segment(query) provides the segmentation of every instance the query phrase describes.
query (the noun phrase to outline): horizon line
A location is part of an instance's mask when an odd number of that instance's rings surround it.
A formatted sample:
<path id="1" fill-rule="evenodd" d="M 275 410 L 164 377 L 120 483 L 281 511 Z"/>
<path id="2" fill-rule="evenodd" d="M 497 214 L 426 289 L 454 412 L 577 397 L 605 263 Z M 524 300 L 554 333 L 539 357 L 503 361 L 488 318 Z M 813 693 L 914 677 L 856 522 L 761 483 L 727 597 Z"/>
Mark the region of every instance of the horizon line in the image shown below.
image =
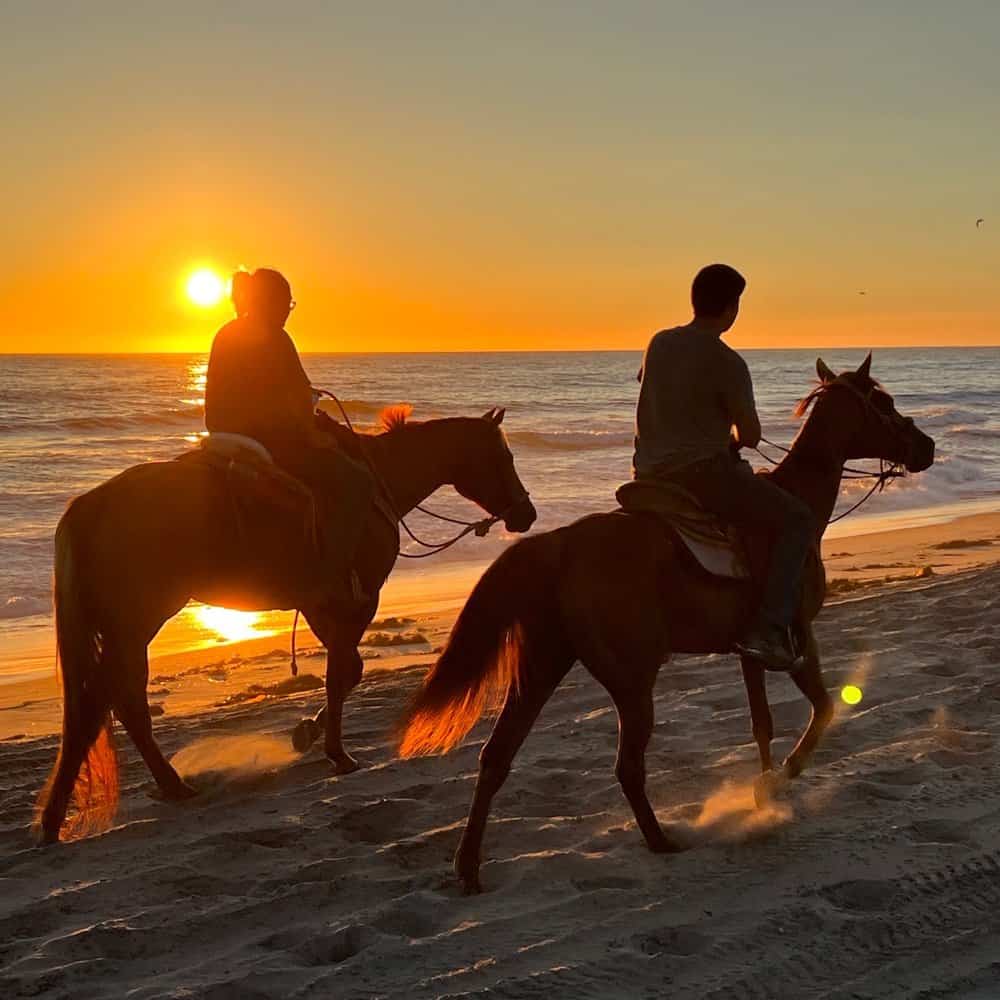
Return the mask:
<path id="1" fill-rule="evenodd" d="M 546 354 L 587 354 L 642 353 L 646 347 L 609 347 L 604 348 L 474 349 L 448 350 L 298 350 L 301 356 L 340 355 L 411 355 L 512 354 L 523 355 Z M 788 347 L 777 346 L 741 347 L 733 348 L 741 352 L 762 351 L 914 350 L 1000 349 L 1000 342 L 980 344 L 861 344 Z M 123 357 L 207 355 L 210 349 L 200 350 L 77 351 L 0 351 L 0 357 Z"/>

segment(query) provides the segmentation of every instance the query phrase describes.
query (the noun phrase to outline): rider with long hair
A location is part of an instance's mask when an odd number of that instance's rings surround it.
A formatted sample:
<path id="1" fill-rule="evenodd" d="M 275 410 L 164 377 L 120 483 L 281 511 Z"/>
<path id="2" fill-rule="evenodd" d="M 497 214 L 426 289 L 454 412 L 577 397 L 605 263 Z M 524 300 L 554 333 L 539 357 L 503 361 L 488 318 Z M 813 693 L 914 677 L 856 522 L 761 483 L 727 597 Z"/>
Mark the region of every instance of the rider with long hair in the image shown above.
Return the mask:
<path id="1" fill-rule="evenodd" d="M 317 429 L 314 392 L 294 344 L 284 326 L 295 304 L 288 281 L 276 270 L 261 268 L 251 273 L 237 270 L 232 279 L 232 299 L 237 316 L 218 331 L 212 345 L 206 380 L 205 417 L 207 430 L 245 435 L 263 444 L 278 465 L 310 487 L 317 500 L 324 559 L 332 565 L 330 599 L 351 608 L 366 600 L 351 566 L 374 488 L 368 471 L 338 450 L 334 437 Z"/>

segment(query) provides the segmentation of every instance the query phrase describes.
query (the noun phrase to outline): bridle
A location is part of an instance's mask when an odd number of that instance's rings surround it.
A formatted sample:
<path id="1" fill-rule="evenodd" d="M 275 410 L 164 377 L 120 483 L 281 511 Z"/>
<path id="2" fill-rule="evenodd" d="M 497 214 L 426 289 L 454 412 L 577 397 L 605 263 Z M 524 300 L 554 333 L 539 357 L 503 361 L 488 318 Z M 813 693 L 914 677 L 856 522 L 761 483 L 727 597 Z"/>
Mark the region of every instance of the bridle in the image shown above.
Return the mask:
<path id="1" fill-rule="evenodd" d="M 362 454 L 367 465 L 383 494 L 384 498 L 394 517 L 412 541 L 427 550 L 419 553 L 398 552 L 400 558 L 419 559 L 435 555 L 446 550 L 468 535 L 473 533 L 477 537 L 485 537 L 495 524 L 505 520 L 512 511 L 530 499 L 530 493 L 522 486 L 518 495 L 500 512 L 474 521 L 469 521 L 438 513 L 419 503 L 413 508 L 440 521 L 462 526 L 462 530 L 453 537 L 442 542 L 427 542 L 414 533 L 399 510 L 385 481 L 367 454 L 362 449 Z M 347 427 L 353 433 L 357 433 L 343 405 L 337 396 L 328 390 L 314 389 L 317 393 L 328 397 L 336 403 Z"/>
<path id="2" fill-rule="evenodd" d="M 417 559 L 426 558 L 443 552 L 471 533 L 478 537 L 485 537 L 494 525 L 504 520 L 518 506 L 530 500 L 530 493 L 522 486 L 519 493 L 502 512 L 474 521 L 468 521 L 437 513 L 419 503 L 413 508 L 441 521 L 462 526 L 462 530 L 452 538 L 442 542 L 426 542 L 414 533 L 400 513 L 387 484 L 375 465 L 365 451 L 361 449 L 362 456 L 377 485 L 390 512 L 409 537 L 426 551 L 418 553 L 397 552 L 400 558 Z M 297 628 L 301 610 L 296 607 L 292 625 L 290 670 L 293 677 L 298 675 L 297 650 Z M 339 398 L 328 390 L 313 387 L 313 391 L 334 400 L 350 433 L 357 434 L 349 417 Z"/>
<path id="3" fill-rule="evenodd" d="M 880 468 L 878 473 L 843 465 L 841 477 L 851 480 L 874 478 L 875 482 L 864 496 L 847 510 L 827 521 L 828 526 L 846 517 L 857 510 L 877 492 L 881 493 L 890 480 L 906 476 L 905 464 L 898 462 L 890 462 L 880 457 Z M 881 411 L 872 400 L 876 387 L 872 385 L 867 394 L 838 376 L 828 384 L 827 392 L 835 386 L 847 389 L 861 401 L 865 409 L 873 413 L 884 426 L 895 430 L 898 424 L 905 426 L 912 426 L 913 422 L 911 418 L 905 418 L 897 414 L 898 422 L 892 416 Z M 790 449 L 761 436 L 761 441 L 785 454 L 790 454 Z M 778 462 L 761 451 L 758 447 L 754 447 L 754 451 L 769 463 L 776 466 Z"/>

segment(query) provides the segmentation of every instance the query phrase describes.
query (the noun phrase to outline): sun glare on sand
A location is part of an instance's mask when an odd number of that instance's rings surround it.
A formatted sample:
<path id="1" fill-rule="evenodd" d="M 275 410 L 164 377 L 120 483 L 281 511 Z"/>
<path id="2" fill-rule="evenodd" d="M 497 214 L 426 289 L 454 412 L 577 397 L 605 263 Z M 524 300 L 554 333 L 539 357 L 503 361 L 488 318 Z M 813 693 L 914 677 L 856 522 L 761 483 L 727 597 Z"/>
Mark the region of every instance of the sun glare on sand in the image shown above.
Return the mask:
<path id="1" fill-rule="evenodd" d="M 192 273 L 186 281 L 186 290 L 188 298 L 196 305 L 207 308 L 218 304 L 222 299 L 226 291 L 225 281 L 214 271 L 208 268 L 200 268 Z"/>
<path id="2" fill-rule="evenodd" d="M 195 608 L 193 613 L 196 620 L 203 628 L 215 633 L 222 642 L 236 642 L 254 638 L 259 638 L 271 634 L 270 630 L 258 628 L 260 616 L 257 612 L 247 612 L 214 606 L 204 605 Z"/>

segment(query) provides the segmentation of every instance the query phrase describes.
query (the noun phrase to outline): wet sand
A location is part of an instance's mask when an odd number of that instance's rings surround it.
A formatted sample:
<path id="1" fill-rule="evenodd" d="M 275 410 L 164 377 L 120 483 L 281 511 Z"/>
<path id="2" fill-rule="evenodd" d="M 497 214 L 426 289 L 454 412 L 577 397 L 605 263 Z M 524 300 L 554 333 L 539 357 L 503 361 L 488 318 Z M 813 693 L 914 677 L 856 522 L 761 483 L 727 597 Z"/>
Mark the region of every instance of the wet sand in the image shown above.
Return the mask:
<path id="1" fill-rule="evenodd" d="M 57 692 L 0 687 L 0 879 L 0 988 L 4 996 L 99 997 L 526 997 L 987 997 L 993 988 L 1000 917 L 1000 565 L 1000 515 L 977 515 L 948 524 L 832 540 L 826 549 L 833 596 L 817 627 L 831 690 L 853 682 L 865 693 L 860 706 L 844 706 L 811 768 L 771 810 L 754 811 L 749 783 L 758 768 L 738 665 L 733 657 L 682 657 L 662 669 L 656 690 L 657 724 L 648 758 L 650 797 L 662 822 L 685 825 L 703 843 L 683 855 L 650 855 L 613 776 L 617 724 L 608 696 L 577 667 L 544 710 L 495 806 L 486 836 L 482 897 L 461 897 L 449 868 L 469 803 L 486 722 L 448 757 L 399 762 L 388 739 L 392 724 L 447 633 L 455 611 L 426 603 L 367 647 L 366 678 L 346 706 L 346 740 L 364 767 L 338 778 L 316 748 L 302 757 L 289 748 L 290 729 L 322 704 L 322 658 L 305 638 L 300 678 L 291 683 L 284 636 L 156 659 L 151 668 L 156 737 L 202 794 L 181 806 L 154 801 L 148 774 L 128 740 L 120 740 L 124 792 L 117 827 L 102 836 L 41 851 L 27 846 L 31 804 L 56 754 Z M 769 678 L 779 760 L 805 723 L 809 708 L 787 677 Z"/>

